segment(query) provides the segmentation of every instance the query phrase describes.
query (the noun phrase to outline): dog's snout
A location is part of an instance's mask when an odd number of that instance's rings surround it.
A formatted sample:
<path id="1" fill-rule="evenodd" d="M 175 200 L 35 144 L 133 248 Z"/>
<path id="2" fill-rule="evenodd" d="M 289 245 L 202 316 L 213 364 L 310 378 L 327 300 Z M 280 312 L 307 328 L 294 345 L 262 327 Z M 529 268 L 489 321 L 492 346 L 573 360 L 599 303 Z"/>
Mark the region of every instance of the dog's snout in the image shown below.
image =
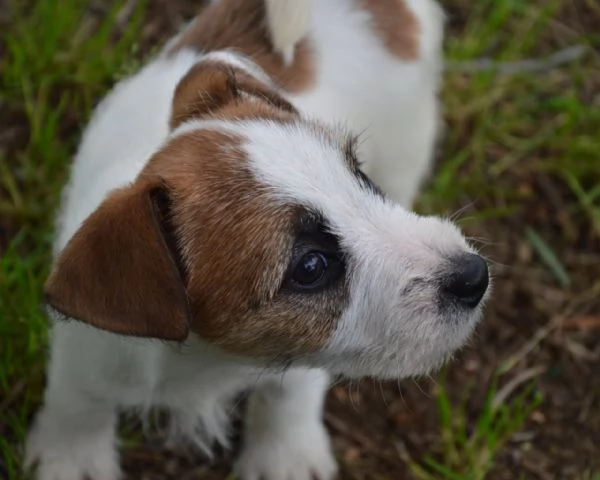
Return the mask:
<path id="1" fill-rule="evenodd" d="M 476 307 L 483 297 L 488 287 L 489 281 L 488 267 L 485 261 L 479 256 L 475 254 L 465 254 L 452 259 L 452 270 L 447 276 L 443 285 L 444 292 L 454 300 L 467 307 L 472 308 Z"/>

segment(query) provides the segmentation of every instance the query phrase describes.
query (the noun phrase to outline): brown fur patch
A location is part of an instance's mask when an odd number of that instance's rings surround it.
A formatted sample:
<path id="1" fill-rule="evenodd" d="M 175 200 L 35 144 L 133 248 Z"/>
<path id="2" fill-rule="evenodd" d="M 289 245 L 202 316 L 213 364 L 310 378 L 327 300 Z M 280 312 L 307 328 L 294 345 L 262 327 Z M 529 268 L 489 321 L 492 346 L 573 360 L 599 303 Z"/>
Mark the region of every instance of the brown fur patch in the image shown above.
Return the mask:
<path id="1" fill-rule="evenodd" d="M 370 13 L 372 19 L 374 32 L 381 40 L 389 52 L 393 55 L 404 60 L 417 60 L 419 56 L 421 27 L 417 18 L 413 12 L 409 9 L 404 0 L 361 0 L 362 8 Z"/>
<path id="2" fill-rule="evenodd" d="M 183 48 L 191 48 L 205 52 L 227 49 L 239 52 L 250 58 L 264 70 L 279 87 L 291 92 L 305 91 L 315 83 L 314 53 L 306 40 L 300 41 L 296 47 L 293 64 L 286 66 L 280 54 L 273 51 L 266 24 L 266 10 L 263 0 L 219 0 L 205 8 L 167 54 L 171 54 Z"/>
<path id="3" fill-rule="evenodd" d="M 177 138 L 150 162 L 146 174 L 160 174 L 171 185 L 174 205 L 173 216 L 188 275 L 187 290 L 192 309 L 192 330 L 203 338 L 225 349 L 238 353 L 264 356 L 316 350 L 327 341 L 347 300 L 344 287 L 318 295 L 300 295 L 283 292 L 280 287 L 292 253 L 298 207 L 272 200 L 267 189 L 253 177 L 238 139 L 215 131 L 199 131 Z"/>

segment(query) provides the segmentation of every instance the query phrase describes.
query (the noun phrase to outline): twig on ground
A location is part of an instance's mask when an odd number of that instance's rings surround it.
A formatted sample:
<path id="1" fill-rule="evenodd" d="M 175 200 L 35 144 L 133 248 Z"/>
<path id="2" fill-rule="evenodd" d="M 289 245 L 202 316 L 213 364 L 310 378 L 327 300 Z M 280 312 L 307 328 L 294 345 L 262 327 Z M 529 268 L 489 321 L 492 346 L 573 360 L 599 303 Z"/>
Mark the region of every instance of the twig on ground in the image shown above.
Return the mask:
<path id="1" fill-rule="evenodd" d="M 120 31 L 122 30 L 130 19 L 136 8 L 138 4 L 138 0 L 128 0 L 118 12 L 115 18 L 115 23 Z"/>
<path id="2" fill-rule="evenodd" d="M 586 45 L 575 45 L 561 50 L 543 59 L 529 59 L 518 61 L 496 61 L 488 58 L 478 59 L 472 61 L 446 62 L 445 69 L 451 71 L 455 71 L 465 73 L 473 73 L 485 71 L 493 71 L 500 75 L 512 75 L 526 73 L 542 73 L 553 69 L 576 60 L 584 55 L 587 49 Z"/>
<path id="3" fill-rule="evenodd" d="M 499 370 L 500 375 L 506 373 L 516 366 L 519 362 L 525 358 L 543 341 L 554 331 L 563 327 L 566 318 L 571 318 L 580 305 L 597 297 L 600 293 L 600 283 L 597 283 L 574 299 L 564 310 L 562 315 L 558 315 L 551 319 L 548 324 L 538 330 L 531 340 L 523 345 L 519 350 L 500 365 Z"/>
<path id="4" fill-rule="evenodd" d="M 393 468 L 398 468 L 398 463 L 384 454 L 378 444 L 352 427 L 347 426 L 342 420 L 329 412 L 325 412 L 324 419 L 326 423 L 331 429 L 355 442 L 370 454 Z"/>
<path id="5" fill-rule="evenodd" d="M 350 438 L 370 452 L 378 452 L 378 445 L 375 443 L 366 436 L 357 431 L 356 429 L 347 427 L 342 420 L 336 417 L 327 411 L 325 414 L 325 422 L 338 432 Z"/>
<path id="6" fill-rule="evenodd" d="M 548 325 L 538 330 L 531 340 L 523 345 L 522 348 L 500 365 L 499 372 L 503 374 L 509 371 L 528 355 L 551 333 L 559 326 L 562 321 L 563 317 L 558 317 L 551 321 L 550 321 Z"/>
<path id="7" fill-rule="evenodd" d="M 519 386 L 533 378 L 540 375 L 546 371 L 546 366 L 537 366 L 524 370 L 503 386 L 496 394 L 492 402 L 492 410 L 497 410 L 499 406 L 505 402 L 506 400 Z"/>
<path id="8" fill-rule="evenodd" d="M 541 480 L 552 480 L 554 477 L 545 470 L 544 470 L 542 466 L 533 463 L 526 460 L 522 460 L 521 463 L 522 467 L 532 473 Z"/>

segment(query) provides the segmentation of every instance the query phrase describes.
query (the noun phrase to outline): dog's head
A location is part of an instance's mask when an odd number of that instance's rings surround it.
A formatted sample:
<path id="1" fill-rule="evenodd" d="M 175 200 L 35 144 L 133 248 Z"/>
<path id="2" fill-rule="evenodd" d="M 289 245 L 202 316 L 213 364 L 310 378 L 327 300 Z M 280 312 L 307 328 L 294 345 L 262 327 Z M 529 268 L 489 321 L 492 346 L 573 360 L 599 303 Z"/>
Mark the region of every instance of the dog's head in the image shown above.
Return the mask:
<path id="1" fill-rule="evenodd" d="M 183 78 L 175 94 L 171 135 L 133 184 L 111 193 L 82 225 L 60 255 L 45 288 L 48 304 L 60 314 L 115 333 L 182 341 L 192 333 L 224 350 L 261 362 L 276 359 L 323 367 L 347 375 L 402 376 L 426 372 L 439 364 L 465 341 L 480 316 L 480 304 L 489 283 L 486 263 L 472 251 L 457 228 L 446 220 L 418 216 L 387 200 L 360 170 L 352 136 L 303 119 L 275 90 L 243 70 L 235 71 L 204 61 Z"/>

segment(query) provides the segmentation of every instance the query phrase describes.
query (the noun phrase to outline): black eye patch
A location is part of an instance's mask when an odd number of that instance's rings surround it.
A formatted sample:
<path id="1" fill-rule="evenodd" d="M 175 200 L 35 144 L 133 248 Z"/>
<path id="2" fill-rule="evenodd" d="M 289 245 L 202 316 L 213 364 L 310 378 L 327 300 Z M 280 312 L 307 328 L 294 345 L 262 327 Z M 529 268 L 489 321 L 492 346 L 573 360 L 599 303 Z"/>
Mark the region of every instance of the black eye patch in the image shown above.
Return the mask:
<path id="1" fill-rule="evenodd" d="M 316 293 L 324 290 L 338 283 L 345 273 L 345 263 L 339 244 L 339 240 L 327 227 L 321 215 L 317 213 L 302 209 L 299 215 L 296 227 L 296 233 L 291 257 L 283 283 L 282 288 L 289 291 L 300 293 Z"/>

